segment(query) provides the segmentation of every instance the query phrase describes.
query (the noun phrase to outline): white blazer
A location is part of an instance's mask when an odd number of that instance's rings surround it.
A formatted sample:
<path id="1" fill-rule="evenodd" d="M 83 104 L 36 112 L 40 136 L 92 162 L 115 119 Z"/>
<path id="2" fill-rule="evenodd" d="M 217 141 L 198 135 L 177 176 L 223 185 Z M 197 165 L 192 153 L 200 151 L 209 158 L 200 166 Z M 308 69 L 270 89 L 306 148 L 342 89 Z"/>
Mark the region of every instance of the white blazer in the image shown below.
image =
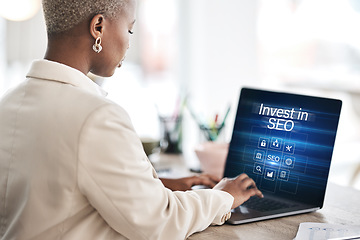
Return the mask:
<path id="1" fill-rule="evenodd" d="M 101 89 L 81 72 L 61 64 L 44 60 L 34 62 L 26 80 L 3 97 L 0 104 L 0 239 L 167 239 L 183 239 L 195 232 L 203 230 L 211 224 L 222 224 L 230 216 L 229 212 L 234 198 L 226 192 L 215 190 L 201 190 L 182 192 L 174 192 L 164 187 L 146 156 L 139 139 L 126 112 L 119 106 L 105 98 Z"/>

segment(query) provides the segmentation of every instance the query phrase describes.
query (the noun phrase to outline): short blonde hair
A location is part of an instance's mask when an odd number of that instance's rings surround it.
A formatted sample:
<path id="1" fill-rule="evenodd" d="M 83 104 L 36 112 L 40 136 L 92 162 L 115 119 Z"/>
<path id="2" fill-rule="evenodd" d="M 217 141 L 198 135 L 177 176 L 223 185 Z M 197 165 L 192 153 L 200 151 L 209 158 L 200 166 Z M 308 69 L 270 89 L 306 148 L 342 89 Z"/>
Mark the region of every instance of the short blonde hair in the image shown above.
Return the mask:
<path id="1" fill-rule="evenodd" d="M 44 15 L 48 34 L 58 33 L 72 28 L 79 23 L 98 14 L 103 14 L 108 17 L 115 18 L 118 12 L 121 8 L 125 6 L 128 0 L 42 0 Z"/>

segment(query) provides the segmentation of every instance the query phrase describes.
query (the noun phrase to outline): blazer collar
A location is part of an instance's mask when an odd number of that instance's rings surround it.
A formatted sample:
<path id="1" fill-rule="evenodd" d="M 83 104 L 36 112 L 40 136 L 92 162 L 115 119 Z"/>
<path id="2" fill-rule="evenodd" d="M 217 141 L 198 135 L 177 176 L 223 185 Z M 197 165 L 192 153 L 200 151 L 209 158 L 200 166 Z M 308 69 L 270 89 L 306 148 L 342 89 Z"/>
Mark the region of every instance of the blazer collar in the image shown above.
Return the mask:
<path id="1" fill-rule="evenodd" d="M 108 94 L 88 77 L 78 70 L 63 64 L 47 60 L 35 60 L 32 64 L 29 72 L 26 77 L 29 78 L 34 78 L 47 80 L 60 82 L 70 84 L 72 85 L 88 91 L 94 94 L 105 96 Z"/>

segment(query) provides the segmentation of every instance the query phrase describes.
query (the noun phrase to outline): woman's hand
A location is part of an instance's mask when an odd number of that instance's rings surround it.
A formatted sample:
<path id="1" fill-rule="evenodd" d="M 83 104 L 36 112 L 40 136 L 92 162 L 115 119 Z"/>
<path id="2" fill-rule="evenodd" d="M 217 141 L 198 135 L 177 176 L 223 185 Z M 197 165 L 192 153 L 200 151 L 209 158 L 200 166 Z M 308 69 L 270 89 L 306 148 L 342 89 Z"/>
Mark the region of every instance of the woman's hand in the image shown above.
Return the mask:
<path id="1" fill-rule="evenodd" d="M 174 191 L 182 191 L 191 190 L 191 188 L 195 185 L 204 185 L 210 188 L 212 188 L 221 180 L 211 175 L 205 174 L 199 174 L 201 175 L 196 175 L 188 177 L 182 178 L 173 179 L 167 178 L 161 178 L 159 179 L 163 182 L 164 186 Z"/>
<path id="2" fill-rule="evenodd" d="M 232 208 L 236 208 L 237 207 L 246 201 L 251 197 L 256 195 L 257 196 L 263 199 L 263 195 L 261 191 L 257 188 L 255 183 L 253 179 L 249 178 L 247 174 L 242 174 L 237 177 L 232 179 L 226 178 L 222 179 L 213 189 L 215 189 L 225 191 L 231 194 L 234 198 L 234 200 Z"/>

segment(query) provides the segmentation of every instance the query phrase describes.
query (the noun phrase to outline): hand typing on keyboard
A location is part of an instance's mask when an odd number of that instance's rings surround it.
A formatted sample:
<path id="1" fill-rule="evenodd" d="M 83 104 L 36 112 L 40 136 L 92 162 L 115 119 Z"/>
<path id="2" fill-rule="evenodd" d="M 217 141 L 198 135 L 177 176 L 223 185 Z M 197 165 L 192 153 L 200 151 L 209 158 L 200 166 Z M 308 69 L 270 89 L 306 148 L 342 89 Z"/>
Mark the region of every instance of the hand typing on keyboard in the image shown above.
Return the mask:
<path id="1" fill-rule="evenodd" d="M 215 189 L 225 191 L 232 195 L 234 197 L 234 201 L 232 207 L 232 208 L 236 208 L 237 207 L 246 201 L 251 197 L 253 196 L 257 196 L 263 199 L 263 195 L 259 189 L 257 188 L 255 183 L 253 179 L 249 178 L 247 174 L 242 174 L 235 178 L 225 178 L 220 181 L 213 189 Z"/>

